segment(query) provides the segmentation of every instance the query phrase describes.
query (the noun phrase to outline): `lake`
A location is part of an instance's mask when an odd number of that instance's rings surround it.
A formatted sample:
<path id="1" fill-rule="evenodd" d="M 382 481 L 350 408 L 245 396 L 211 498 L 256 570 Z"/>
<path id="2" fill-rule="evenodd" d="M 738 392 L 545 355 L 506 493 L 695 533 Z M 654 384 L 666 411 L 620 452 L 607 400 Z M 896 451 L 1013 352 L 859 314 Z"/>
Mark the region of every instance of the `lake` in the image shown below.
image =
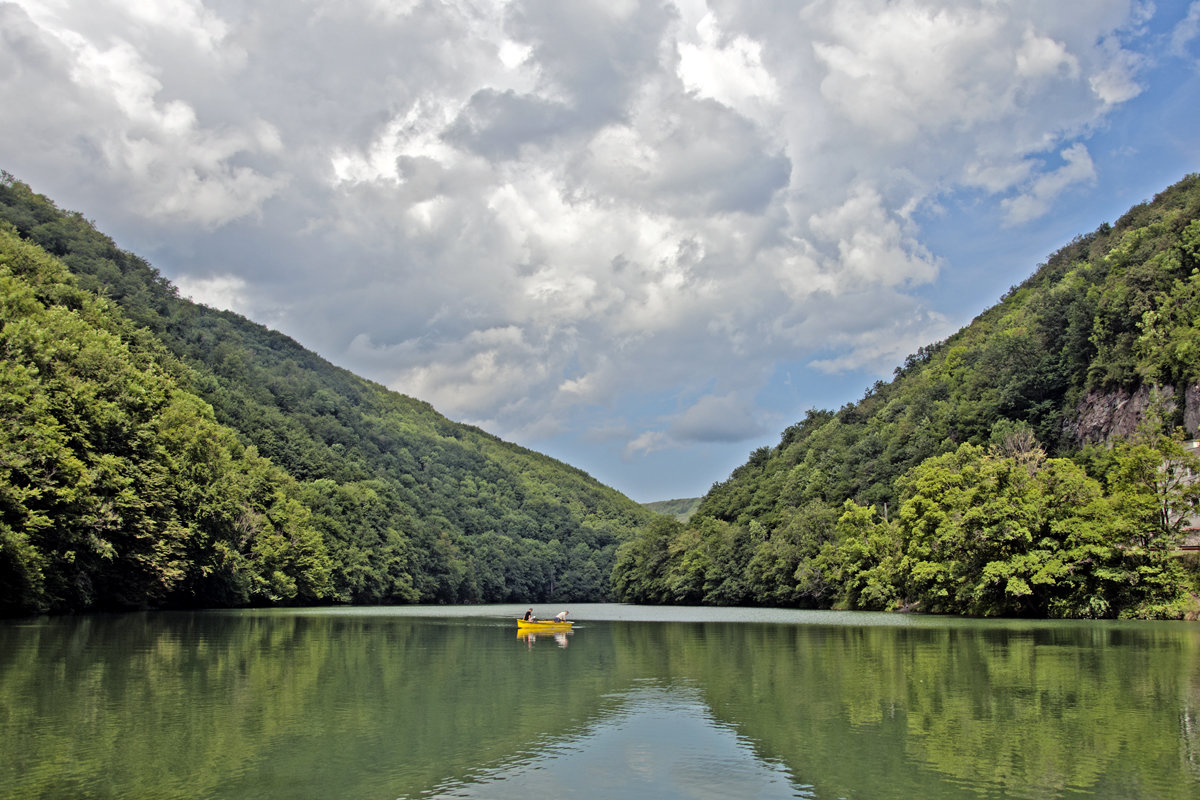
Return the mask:
<path id="1" fill-rule="evenodd" d="M 524 606 L 354 608 L 143 613 L 0 621 L 0 798 L 522 798 L 1200 798 L 1200 626 L 1193 623 L 1040 622 L 953 619 L 912 615 L 743 609 L 654 608 L 608 604 L 569 606 L 576 627 L 569 635 L 519 637 L 514 621 Z"/>

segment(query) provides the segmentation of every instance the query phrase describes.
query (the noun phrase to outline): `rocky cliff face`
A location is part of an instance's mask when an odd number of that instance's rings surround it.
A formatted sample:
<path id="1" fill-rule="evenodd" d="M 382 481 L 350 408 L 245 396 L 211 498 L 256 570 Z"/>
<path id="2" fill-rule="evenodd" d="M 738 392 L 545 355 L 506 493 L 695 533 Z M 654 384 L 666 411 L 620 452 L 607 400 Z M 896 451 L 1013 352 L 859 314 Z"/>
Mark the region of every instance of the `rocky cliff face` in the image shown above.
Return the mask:
<path id="1" fill-rule="evenodd" d="M 1172 386 L 1152 387 L 1144 386 L 1131 393 L 1124 390 L 1112 392 L 1089 392 L 1078 405 L 1075 419 L 1064 425 L 1065 433 L 1078 444 L 1107 442 L 1115 438 L 1129 437 L 1135 430 L 1153 402 L 1161 403 L 1164 414 L 1174 414 L 1177 408 L 1177 391 Z M 1195 437 L 1200 426 L 1200 383 L 1186 387 L 1184 394 L 1184 427 L 1189 435 Z"/>

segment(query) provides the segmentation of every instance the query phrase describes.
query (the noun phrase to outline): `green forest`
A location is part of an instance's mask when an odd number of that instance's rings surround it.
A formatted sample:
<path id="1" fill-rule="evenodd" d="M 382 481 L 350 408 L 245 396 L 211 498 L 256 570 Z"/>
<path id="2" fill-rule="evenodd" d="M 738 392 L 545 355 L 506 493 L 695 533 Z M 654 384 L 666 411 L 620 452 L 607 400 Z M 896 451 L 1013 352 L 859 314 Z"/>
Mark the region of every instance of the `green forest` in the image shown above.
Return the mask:
<path id="1" fill-rule="evenodd" d="M 289 338 L 239 316 L 190 302 L 144 260 L 121 249 L 79 213 L 67 212 L 5 172 L 0 193 L 0 614 L 259 605 L 596 601 L 896 610 L 988 616 L 1180 618 L 1200 611 L 1200 569 L 1177 549 L 1197 500 L 1197 453 L 1184 445 L 1200 418 L 1200 176 L 1193 175 L 1090 234 L 1078 237 L 959 333 L 920 350 L 861 398 L 835 411 L 813 410 L 697 501 L 669 501 L 649 510 L 567 465 L 443 417 L 428 405 L 336 368 Z M 1136 424 L 1121 429 L 1112 410 L 1135 408 Z"/>
<path id="2" fill-rule="evenodd" d="M 659 518 L 620 548 L 614 578 L 617 597 L 628 602 L 899 610 L 986 616 L 1196 618 L 1200 588 L 1195 556 L 1178 552 L 1188 516 L 1195 511 L 1200 461 L 1183 443 L 1196 433 L 1200 375 L 1200 176 L 1192 175 L 1111 223 L 1072 241 L 967 327 L 909 357 L 889 382 L 879 381 L 860 400 L 833 411 L 813 411 L 784 431 L 777 446 L 759 448 L 726 481 L 713 485 L 688 523 Z M 1081 420 L 1143 402 L 1135 427 L 1122 432 L 1108 414 L 1098 426 Z"/>
<path id="3" fill-rule="evenodd" d="M 147 262 L 119 248 L 80 214 L 63 211 L 6 172 L 0 182 L 0 484 L 0 614 L 148 608 L 331 603 L 444 603 L 611 599 L 616 547 L 655 515 L 577 469 L 448 419 L 428 405 L 340 370 L 286 337 L 244 318 L 189 302 Z"/>
<path id="4" fill-rule="evenodd" d="M 687 522 L 699 506 L 701 498 L 685 498 L 651 502 L 642 504 L 647 508 L 657 513 L 671 516 L 683 522 Z"/>

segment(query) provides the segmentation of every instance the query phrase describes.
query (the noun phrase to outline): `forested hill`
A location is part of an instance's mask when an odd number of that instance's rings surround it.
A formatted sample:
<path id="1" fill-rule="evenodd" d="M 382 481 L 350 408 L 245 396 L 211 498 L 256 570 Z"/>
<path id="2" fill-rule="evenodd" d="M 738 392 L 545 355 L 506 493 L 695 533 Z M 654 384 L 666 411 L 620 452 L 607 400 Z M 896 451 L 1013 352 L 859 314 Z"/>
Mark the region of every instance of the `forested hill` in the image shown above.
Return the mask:
<path id="1" fill-rule="evenodd" d="M 0 613 L 138 607 L 330 602 L 483 602 L 608 599 L 616 545 L 655 515 L 572 467 L 445 418 L 426 403 L 392 392 L 330 364 L 290 339 L 235 314 L 190 303 L 146 261 L 122 250 L 78 213 L 65 212 L 6 173 L 0 183 L 1 350 L 3 365 L 0 405 Z"/>
<path id="2" fill-rule="evenodd" d="M 699 506 L 702 498 L 696 497 L 694 498 L 684 498 L 644 503 L 645 507 L 657 513 L 671 516 L 681 521 L 687 522 Z"/>
<path id="3" fill-rule="evenodd" d="M 862 399 L 834 411 L 814 411 L 784 431 L 778 446 L 758 450 L 725 481 L 713 486 L 687 525 L 660 519 L 620 550 L 615 578 L 619 598 L 629 601 L 886 609 L 911 608 L 953 613 L 1049 616 L 1181 616 L 1195 608 L 1195 565 L 1172 555 L 1196 493 L 1186 470 L 1198 464 L 1181 443 L 1200 420 L 1200 178 L 1194 174 L 1118 219 L 1070 243 L 962 331 L 909 357 L 890 382 L 877 382 Z"/>

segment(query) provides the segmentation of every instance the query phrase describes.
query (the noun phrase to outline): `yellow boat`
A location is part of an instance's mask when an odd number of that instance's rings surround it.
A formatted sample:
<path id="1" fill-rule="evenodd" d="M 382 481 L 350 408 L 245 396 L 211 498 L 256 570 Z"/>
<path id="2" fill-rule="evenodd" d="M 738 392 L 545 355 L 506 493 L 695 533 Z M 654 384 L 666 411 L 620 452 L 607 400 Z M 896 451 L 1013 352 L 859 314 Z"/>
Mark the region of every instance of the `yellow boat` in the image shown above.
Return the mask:
<path id="1" fill-rule="evenodd" d="M 570 631 L 574 621 L 540 620 L 529 621 L 522 619 L 517 619 L 517 623 L 518 631 L 523 633 L 544 631 L 547 632 L 555 632 Z"/>

